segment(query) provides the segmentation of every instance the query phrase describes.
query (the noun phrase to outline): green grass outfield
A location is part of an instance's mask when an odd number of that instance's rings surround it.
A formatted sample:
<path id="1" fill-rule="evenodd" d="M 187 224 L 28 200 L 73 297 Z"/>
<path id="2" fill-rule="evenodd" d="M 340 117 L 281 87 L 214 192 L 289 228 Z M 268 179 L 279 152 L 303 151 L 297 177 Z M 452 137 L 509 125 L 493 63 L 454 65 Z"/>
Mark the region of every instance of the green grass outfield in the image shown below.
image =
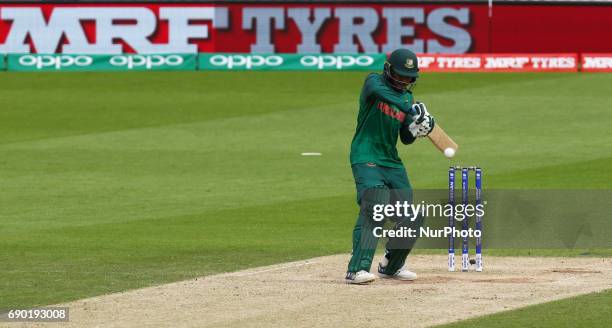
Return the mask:
<path id="1" fill-rule="evenodd" d="M 358 95 L 365 73 L 256 73 L 191 72 L 174 73 L 0 73 L 0 261 L 0 308 L 42 305 L 250 267 L 350 251 L 350 235 L 356 212 L 353 183 L 347 153 L 355 126 Z M 462 145 L 456 163 L 476 163 L 483 167 L 485 188 L 612 188 L 611 74 L 490 74 L 425 74 L 416 89 L 417 99 L 425 101 L 442 126 Z M 400 150 L 414 188 L 445 188 L 448 161 L 426 140 Z M 576 255 L 582 252 L 545 251 L 546 255 Z M 323 152 L 322 157 L 302 157 L 300 152 Z"/>
<path id="2" fill-rule="evenodd" d="M 566 327 L 571 328 L 586 327 L 609 327 L 612 316 L 612 289 L 583 296 L 569 298 L 526 307 L 513 310 L 466 320 L 446 325 L 437 326 L 440 328 L 468 328 L 475 327 L 498 328 L 550 327 Z"/>

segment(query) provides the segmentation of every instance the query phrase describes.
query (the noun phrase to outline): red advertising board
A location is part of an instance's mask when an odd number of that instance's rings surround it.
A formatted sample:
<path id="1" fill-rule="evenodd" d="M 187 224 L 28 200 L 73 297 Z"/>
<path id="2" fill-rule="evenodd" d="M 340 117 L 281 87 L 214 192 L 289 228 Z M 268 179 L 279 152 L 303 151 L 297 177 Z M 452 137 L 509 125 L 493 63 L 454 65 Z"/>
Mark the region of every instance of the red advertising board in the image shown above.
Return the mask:
<path id="1" fill-rule="evenodd" d="M 153 53 L 235 52 L 242 53 L 352 53 L 356 52 L 381 53 L 399 47 L 407 47 L 419 53 L 545 53 L 612 52 L 612 5 L 591 5 L 587 4 L 565 5 L 523 4 L 493 5 L 492 16 L 486 3 L 440 3 L 436 4 L 398 3 L 270 3 L 266 4 L 244 3 L 123 3 L 96 4 L 71 3 L 59 4 L 0 4 L 0 52 L 79 53 L 111 54 L 124 52 Z"/>
<path id="2" fill-rule="evenodd" d="M 578 55 L 573 54 L 474 54 L 452 55 L 439 55 L 425 54 L 419 55 L 419 66 L 422 71 L 466 72 L 489 72 L 493 71 L 498 72 L 528 71 L 539 72 L 555 71 L 560 72 L 574 72 L 578 70 Z"/>
<path id="3" fill-rule="evenodd" d="M 604 53 L 592 54 L 586 53 L 581 55 L 581 70 L 587 72 L 612 72 L 612 53 Z"/>

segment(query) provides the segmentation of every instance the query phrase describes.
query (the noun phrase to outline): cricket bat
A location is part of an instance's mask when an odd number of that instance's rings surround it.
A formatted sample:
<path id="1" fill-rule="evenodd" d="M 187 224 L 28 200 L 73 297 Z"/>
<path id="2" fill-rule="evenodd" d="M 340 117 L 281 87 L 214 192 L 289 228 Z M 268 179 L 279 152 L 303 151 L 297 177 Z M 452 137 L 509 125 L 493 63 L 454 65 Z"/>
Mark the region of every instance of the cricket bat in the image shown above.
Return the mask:
<path id="1" fill-rule="evenodd" d="M 448 158 L 453 157 L 457 151 L 458 147 L 457 143 L 454 142 L 438 124 L 435 124 L 433 130 L 429 133 L 428 137 L 433 144 Z"/>

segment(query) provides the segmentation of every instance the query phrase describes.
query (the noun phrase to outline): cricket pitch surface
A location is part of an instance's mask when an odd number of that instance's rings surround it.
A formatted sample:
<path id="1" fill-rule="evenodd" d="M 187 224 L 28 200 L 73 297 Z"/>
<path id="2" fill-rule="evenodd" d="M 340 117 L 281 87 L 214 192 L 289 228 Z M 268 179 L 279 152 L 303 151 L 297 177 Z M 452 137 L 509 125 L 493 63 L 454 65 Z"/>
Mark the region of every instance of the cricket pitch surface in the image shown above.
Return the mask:
<path id="1" fill-rule="evenodd" d="M 364 326 L 373 327 L 425 327 L 568 297 L 612 288 L 612 259 L 602 258 L 504 257 L 484 257 L 484 272 L 448 272 L 446 267 L 447 255 L 411 255 L 408 260 L 409 268 L 418 273 L 419 279 L 412 282 L 379 279 L 370 285 L 349 285 L 343 282 L 348 254 L 317 258 L 203 277 L 190 280 L 74 301 L 60 306 L 70 306 L 70 323 L 38 324 L 45 327 L 145 327 L 331 327 Z"/>

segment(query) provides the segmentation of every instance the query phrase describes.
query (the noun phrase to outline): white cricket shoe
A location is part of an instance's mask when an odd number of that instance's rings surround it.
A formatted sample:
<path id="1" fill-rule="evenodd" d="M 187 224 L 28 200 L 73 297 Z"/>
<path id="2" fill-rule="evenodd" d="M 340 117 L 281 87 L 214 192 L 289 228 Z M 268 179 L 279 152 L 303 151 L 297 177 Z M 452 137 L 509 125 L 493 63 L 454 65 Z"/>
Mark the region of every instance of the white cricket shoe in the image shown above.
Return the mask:
<path id="1" fill-rule="evenodd" d="M 378 271 L 381 278 L 387 278 L 408 281 L 416 280 L 417 278 L 417 274 L 407 269 L 405 265 L 394 273 L 395 274 L 389 275 L 384 273 L 386 267 L 381 264 L 383 263 L 379 263 Z"/>
<path id="2" fill-rule="evenodd" d="M 374 281 L 377 277 L 373 274 L 364 270 L 363 270 L 356 272 L 348 272 L 346 276 L 346 282 L 350 284 L 368 284 Z"/>

